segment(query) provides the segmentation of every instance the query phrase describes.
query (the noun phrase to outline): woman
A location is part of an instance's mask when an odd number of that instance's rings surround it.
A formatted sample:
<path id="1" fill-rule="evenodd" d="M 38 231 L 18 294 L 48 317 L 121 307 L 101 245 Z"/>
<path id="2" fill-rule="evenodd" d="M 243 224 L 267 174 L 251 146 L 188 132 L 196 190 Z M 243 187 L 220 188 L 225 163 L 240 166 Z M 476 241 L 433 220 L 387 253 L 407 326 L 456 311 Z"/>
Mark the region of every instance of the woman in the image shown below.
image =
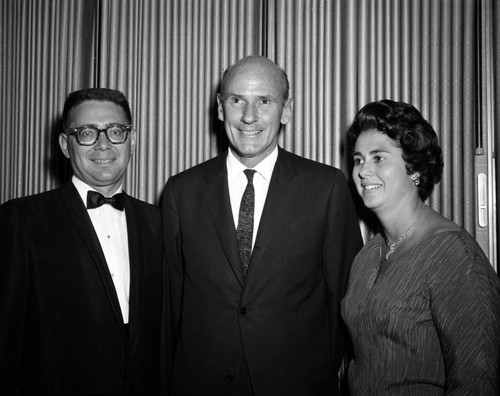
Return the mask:
<path id="1" fill-rule="evenodd" d="M 347 291 L 342 303 L 342 314 L 353 341 L 353 357 L 349 366 L 349 386 L 351 395 L 432 395 L 455 394 L 500 395 L 500 280 L 475 240 L 462 228 L 439 214 L 424 203 L 441 177 L 443 164 L 441 151 L 433 128 L 414 107 L 406 103 L 383 100 L 368 104 L 358 112 L 348 132 L 349 143 L 353 149 L 354 168 L 352 173 L 356 188 L 366 207 L 376 214 L 382 231 L 372 238 L 357 255 L 352 267 Z"/>

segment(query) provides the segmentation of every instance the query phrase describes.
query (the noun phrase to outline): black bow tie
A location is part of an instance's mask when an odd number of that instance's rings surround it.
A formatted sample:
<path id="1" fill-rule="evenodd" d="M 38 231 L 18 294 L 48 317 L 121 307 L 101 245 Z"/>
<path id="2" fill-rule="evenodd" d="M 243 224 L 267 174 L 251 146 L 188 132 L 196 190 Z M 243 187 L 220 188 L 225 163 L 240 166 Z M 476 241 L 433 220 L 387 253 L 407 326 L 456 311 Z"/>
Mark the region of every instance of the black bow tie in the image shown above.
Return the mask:
<path id="1" fill-rule="evenodd" d="M 120 193 L 116 194 L 110 198 L 106 197 L 99 193 L 94 191 L 88 191 L 87 198 L 87 209 L 91 209 L 99 207 L 105 204 L 109 204 L 118 210 L 123 211 L 124 207 L 123 200 L 124 193 Z"/>

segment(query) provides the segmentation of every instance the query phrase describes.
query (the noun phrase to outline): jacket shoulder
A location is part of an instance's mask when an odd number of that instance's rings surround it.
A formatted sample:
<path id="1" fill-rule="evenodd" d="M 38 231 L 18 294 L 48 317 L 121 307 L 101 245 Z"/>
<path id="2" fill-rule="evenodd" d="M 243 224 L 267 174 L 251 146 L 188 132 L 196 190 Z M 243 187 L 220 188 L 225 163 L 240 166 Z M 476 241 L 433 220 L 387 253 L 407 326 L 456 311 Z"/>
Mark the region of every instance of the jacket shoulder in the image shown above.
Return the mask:
<path id="1" fill-rule="evenodd" d="M 223 153 L 219 155 L 170 177 L 167 182 L 167 185 L 175 185 L 181 188 L 186 187 L 191 189 L 194 186 L 202 186 L 207 182 L 224 175 L 226 171 L 225 162 L 226 157 Z"/>
<path id="2" fill-rule="evenodd" d="M 217 156 L 203 162 L 185 170 L 171 177 L 178 178 L 191 177 L 199 175 L 204 175 L 219 168 L 225 164 L 226 155 L 222 154 Z"/>
<path id="3" fill-rule="evenodd" d="M 30 207 L 36 207 L 49 205 L 51 206 L 59 204 L 60 188 L 55 189 L 27 196 L 15 198 L 11 199 L 0 205 L 0 208 L 5 211 L 11 210 L 15 208 L 23 209 L 24 210 Z"/>
<path id="4" fill-rule="evenodd" d="M 325 174 L 331 177 L 345 177 L 343 171 L 333 166 L 329 165 L 313 160 L 306 158 L 290 152 L 283 149 L 280 149 L 279 155 L 281 156 L 283 161 L 287 161 L 302 172 L 313 173 L 317 175 Z"/>
<path id="5" fill-rule="evenodd" d="M 133 206 L 152 213 L 157 213 L 159 212 L 159 208 L 155 205 L 139 199 L 134 197 L 127 194 L 127 198 L 131 201 L 130 202 Z"/>

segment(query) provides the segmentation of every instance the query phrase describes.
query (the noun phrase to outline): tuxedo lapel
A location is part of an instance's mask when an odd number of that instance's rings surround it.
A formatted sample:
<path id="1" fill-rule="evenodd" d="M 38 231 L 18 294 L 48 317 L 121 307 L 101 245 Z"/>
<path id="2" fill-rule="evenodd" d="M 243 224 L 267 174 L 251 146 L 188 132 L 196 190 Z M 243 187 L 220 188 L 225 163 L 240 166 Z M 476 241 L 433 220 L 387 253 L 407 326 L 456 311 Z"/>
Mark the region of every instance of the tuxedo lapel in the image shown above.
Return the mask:
<path id="1" fill-rule="evenodd" d="M 127 222 L 127 228 L 129 252 L 130 272 L 129 316 L 129 327 L 130 337 L 129 335 L 131 355 L 136 348 L 141 321 L 137 319 L 141 317 L 140 307 L 142 306 L 143 294 L 143 284 L 144 262 L 143 241 L 139 232 L 140 224 L 132 203 L 128 196 L 124 192 L 124 204 Z"/>
<path id="2" fill-rule="evenodd" d="M 254 271 L 251 269 L 258 267 L 261 258 L 264 254 L 266 249 L 280 225 L 285 221 L 290 203 L 294 195 L 298 193 L 298 183 L 296 177 L 297 172 L 289 155 L 286 151 L 279 149 L 279 154 L 271 180 L 258 230 L 254 247 L 249 265 L 249 274 Z"/>
<path id="3" fill-rule="evenodd" d="M 103 283 L 117 323 L 124 338 L 128 339 L 125 334 L 125 330 L 123 324 L 123 317 L 114 285 L 100 244 L 92 223 L 88 214 L 86 208 L 81 199 L 76 188 L 71 181 L 63 185 L 60 190 L 65 209 L 71 217 L 75 226 L 90 254 L 97 268 Z"/>
<path id="4" fill-rule="evenodd" d="M 236 232 L 232 215 L 227 178 L 226 163 L 226 155 L 220 155 L 216 164 L 215 170 L 208 175 L 207 182 L 206 200 L 210 215 L 225 254 L 238 281 L 242 285 L 244 280 L 242 268 L 238 251 Z"/>

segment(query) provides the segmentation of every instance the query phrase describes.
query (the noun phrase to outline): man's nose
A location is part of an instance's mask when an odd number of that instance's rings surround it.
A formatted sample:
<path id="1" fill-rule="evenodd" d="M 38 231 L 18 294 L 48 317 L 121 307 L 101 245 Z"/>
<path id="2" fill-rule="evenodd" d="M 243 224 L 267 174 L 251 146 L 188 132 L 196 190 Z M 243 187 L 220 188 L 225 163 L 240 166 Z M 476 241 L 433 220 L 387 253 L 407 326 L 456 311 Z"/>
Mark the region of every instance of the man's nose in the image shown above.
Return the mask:
<path id="1" fill-rule="evenodd" d="M 249 103 L 244 107 L 242 119 L 244 123 L 249 124 L 253 123 L 258 121 L 258 110 L 256 105 L 255 104 L 251 104 Z"/>
<path id="2" fill-rule="evenodd" d="M 110 148 L 112 144 L 107 137 L 106 132 L 101 130 L 99 133 L 97 142 L 95 146 L 95 148 L 101 150 L 105 150 Z"/>

